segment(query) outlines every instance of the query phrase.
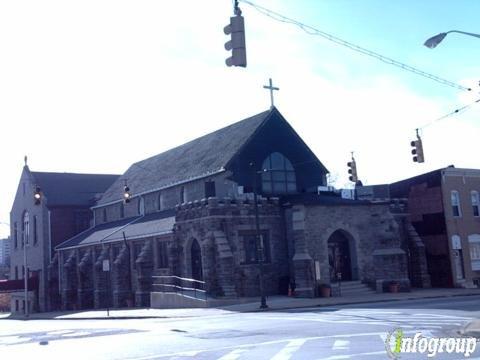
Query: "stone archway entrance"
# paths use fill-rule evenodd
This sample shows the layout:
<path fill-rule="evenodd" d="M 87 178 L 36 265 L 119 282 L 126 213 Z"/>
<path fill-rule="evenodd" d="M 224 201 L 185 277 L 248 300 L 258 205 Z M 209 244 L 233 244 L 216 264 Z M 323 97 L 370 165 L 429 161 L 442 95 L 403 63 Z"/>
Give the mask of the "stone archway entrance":
<path fill-rule="evenodd" d="M 202 262 L 201 249 L 199 244 L 197 240 L 195 239 L 194 239 L 191 246 L 191 263 L 192 277 L 193 279 L 203 281 L 203 273 Z"/>
<path fill-rule="evenodd" d="M 356 254 L 354 240 L 350 234 L 342 230 L 337 230 L 328 238 L 328 252 L 330 275 L 331 280 L 336 280 L 339 273 L 341 274 L 341 281 L 347 281 L 356 280 L 358 277 L 356 265 Z"/>

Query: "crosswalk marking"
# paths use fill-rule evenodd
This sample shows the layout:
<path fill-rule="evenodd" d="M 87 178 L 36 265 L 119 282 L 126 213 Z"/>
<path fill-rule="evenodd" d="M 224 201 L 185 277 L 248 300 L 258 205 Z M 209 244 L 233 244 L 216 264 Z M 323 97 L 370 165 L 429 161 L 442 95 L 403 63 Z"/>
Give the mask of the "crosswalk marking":
<path fill-rule="evenodd" d="M 303 344 L 308 341 L 312 341 L 332 339 L 367 337 L 377 337 L 385 332 L 378 332 L 355 333 L 336 335 L 313 336 L 299 339 L 280 339 L 256 343 L 252 343 L 230 346 L 224 346 L 216 348 L 200 349 L 196 350 L 196 354 L 218 351 L 238 349 L 251 349 L 255 347 L 265 346 L 278 344 L 282 344 L 288 342 L 287 347 L 291 344 L 299 344 L 296 348 L 292 350 L 292 353 L 297 350 Z M 186 351 L 180 352 L 167 353 L 128 358 L 124 360 L 150 360 L 178 356 L 185 356 Z M 278 359 L 290 359 L 288 357 Z"/>
<path fill-rule="evenodd" d="M 342 340 L 338 339 L 340 340 L 335 340 L 334 344 L 332 348 L 332 350 L 344 350 L 349 348 L 350 341 L 348 340 Z"/>
<path fill-rule="evenodd" d="M 297 339 L 293 340 L 290 340 L 288 344 L 273 357 L 272 356 L 271 360 L 286 360 L 290 359 L 294 352 L 295 352 L 308 340 L 304 339 Z"/>
<path fill-rule="evenodd" d="M 179 356 L 186 357 L 193 357 L 199 354 L 202 351 L 197 351 L 193 350 L 195 351 L 188 351 L 180 353 L 179 352 Z"/>
<path fill-rule="evenodd" d="M 411 315 L 415 317 L 423 316 L 429 318 L 446 318 L 450 319 L 453 317 L 460 320 L 471 320 L 471 318 L 467 317 L 452 315 L 435 314 L 421 313 L 416 313 Z"/>
<path fill-rule="evenodd" d="M 384 350 L 382 351 L 368 352 L 362 353 L 358 353 L 346 355 L 335 355 L 327 357 L 316 359 L 319 360 L 339 360 L 355 358 L 361 356 L 362 356 L 382 355 L 382 354 L 386 355 L 386 351 Z M 473 360 L 475 359 L 470 359 Z"/>
<path fill-rule="evenodd" d="M 358 324 L 386 326 L 391 326 L 393 325 L 400 326 L 405 329 L 414 329 L 418 327 L 434 329 L 440 329 L 444 326 L 462 326 L 472 318 L 460 316 L 437 314 L 419 313 L 415 314 L 406 314 L 396 311 L 375 311 L 369 310 L 343 311 L 341 310 L 334 313 L 306 313 L 299 317 L 282 316 L 274 315 L 266 316 L 270 320 L 274 320 L 309 321 L 325 323 L 346 324 Z"/>
<path fill-rule="evenodd" d="M 232 351 L 218 359 L 219 360 L 234 360 L 238 359 L 241 355 L 243 353 L 247 351 L 249 349 L 237 349 L 233 351 Z"/>

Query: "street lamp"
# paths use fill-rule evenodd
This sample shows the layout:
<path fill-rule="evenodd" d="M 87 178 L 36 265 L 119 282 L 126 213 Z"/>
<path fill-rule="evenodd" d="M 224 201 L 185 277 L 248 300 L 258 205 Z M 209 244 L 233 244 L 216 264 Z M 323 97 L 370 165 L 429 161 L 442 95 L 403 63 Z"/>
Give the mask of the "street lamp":
<path fill-rule="evenodd" d="M 254 207 L 255 216 L 256 236 L 257 253 L 259 264 L 259 283 L 261 299 L 260 309 L 265 309 L 269 307 L 266 303 L 266 299 L 264 287 L 264 252 L 263 239 L 261 236 L 260 232 L 259 217 L 257 195 L 257 177 L 259 173 L 263 173 L 263 171 L 255 171 L 254 164 L 253 162 L 249 164 L 252 167 L 254 176 L 253 181 Z"/>
<path fill-rule="evenodd" d="M 466 35 L 475 37 L 480 38 L 480 34 L 478 34 L 466 32 L 454 30 L 449 31 L 441 33 L 434 36 L 425 41 L 424 45 L 429 48 L 433 49 L 434 48 L 445 38 L 447 34 L 452 33 L 458 33 Z"/>
<path fill-rule="evenodd" d="M 23 234 L 22 238 L 23 246 L 23 259 L 24 265 L 23 263 L 24 272 L 23 270 L 24 282 L 24 315 L 27 319 L 29 317 L 29 313 L 28 292 L 28 277 L 27 254 L 27 248 L 29 237 L 29 224 L 28 217 L 26 222 L 23 218 L 25 228 Z"/>

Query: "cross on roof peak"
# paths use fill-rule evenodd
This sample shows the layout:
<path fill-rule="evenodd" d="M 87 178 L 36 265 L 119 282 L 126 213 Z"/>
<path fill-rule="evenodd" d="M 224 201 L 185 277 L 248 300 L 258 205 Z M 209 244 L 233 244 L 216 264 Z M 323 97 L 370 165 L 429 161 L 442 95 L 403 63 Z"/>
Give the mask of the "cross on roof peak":
<path fill-rule="evenodd" d="M 276 90 L 278 91 L 279 89 L 278 87 L 274 87 L 273 84 L 272 80 L 273 79 L 269 78 L 269 85 L 264 85 L 263 88 L 266 89 L 270 90 L 271 108 L 275 107 L 274 106 L 274 100 L 273 91 Z"/>

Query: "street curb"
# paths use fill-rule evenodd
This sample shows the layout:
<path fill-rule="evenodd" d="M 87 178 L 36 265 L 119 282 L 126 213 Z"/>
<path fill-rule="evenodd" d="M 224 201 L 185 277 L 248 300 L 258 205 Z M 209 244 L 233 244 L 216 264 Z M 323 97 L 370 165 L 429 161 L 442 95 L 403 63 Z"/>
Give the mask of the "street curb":
<path fill-rule="evenodd" d="M 42 320 L 118 320 L 153 319 L 162 319 L 171 318 L 166 316 L 112 316 L 108 317 L 69 317 L 65 318 L 65 317 L 60 318 L 56 317 L 33 317 L 29 318 L 19 317 L 10 317 L 4 319 L 6 320 L 17 320 L 21 321 Z"/>
<path fill-rule="evenodd" d="M 421 297 L 410 297 L 395 299 L 367 300 L 337 303 L 328 304 L 308 305 L 302 305 L 294 307 L 266 308 L 268 309 L 255 309 L 251 310 L 239 311 L 237 312 L 261 312 L 281 310 L 296 309 L 308 308 L 317 307 L 333 307 L 337 306 L 350 305 L 372 303 L 377 303 L 390 302 L 410 300 L 417 300 L 430 299 L 443 298 L 465 296 L 480 296 L 480 293 L 476 294 L 468 293 L 470 294 L 458 294 L 440 295 L 436 295 Z"/>
<path fill-rule="evenodd" d="M 480 293 L 469 293 L 467 294 L 459 294 L 437 295 L 424 296 L 420 297 L 410 296 L 404 298 L 390 299 L 366 300 L 368 299 L 363 300 L 328 304 L 290 305 L 278 307 L 263 309 L 235 310 L 231 310 L 225 307 L 220 307 L 216 309 L 228 311 L 235 313 L 253 313 L 277 311 L 296 309 L 315 308 L 340 307 L 346 305 L 394 302 L 399 301 L 433 299 L 465 296 L 480 296 Z M 10 317 L 0 319 L 0 320 L 19 320 L 23 321 L 36 320 L 124 320 L 155 319 L 166 319 L 187 318 L 200 317 L 195 315 L 187 316 L 149 316 L 116 316 L 102 317 L 98 316 L 92 317 L 41 317 L 43 316 L 37 317 L 26 318 L 19 316 L 8 316 Z M 221 315 L 230 315 L 227 313 L 225 314 L 218 314 Z"/>

